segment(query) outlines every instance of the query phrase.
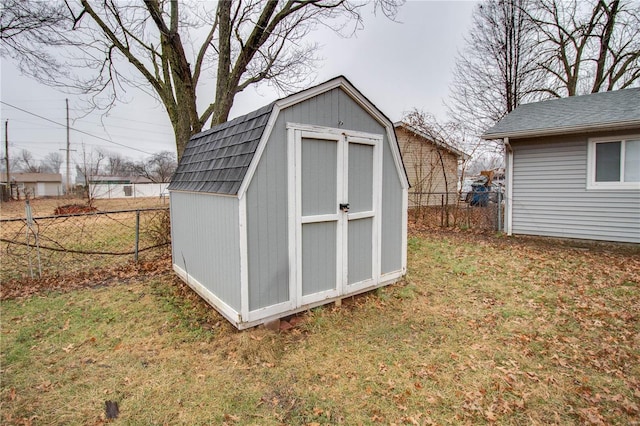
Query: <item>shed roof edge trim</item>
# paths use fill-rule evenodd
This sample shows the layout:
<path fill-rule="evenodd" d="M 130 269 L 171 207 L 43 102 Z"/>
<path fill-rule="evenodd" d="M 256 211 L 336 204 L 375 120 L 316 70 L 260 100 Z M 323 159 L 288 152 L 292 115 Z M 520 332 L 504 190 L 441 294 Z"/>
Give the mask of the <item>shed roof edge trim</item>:
<path fill-rule="evenodd" d="M 271 134 L 280 111 L 280 107 L 276 101 L 271 110 L 269 118 L 263 130 L 262 134 L 245 175 L 237 192 L 237 196 L 239 199 L 243 198 L 254 175 L 266 146 L 268 140 Z"/>
<path fill-rule="evenodd" d="M 199 191 L 179 189 L 166 189 L 171 193 L 173 192 L 178 193 L 191 194 L 204 195 L 221 197 L 230 198 L 239 198 L 237 194 L 233 194 L 214 192 Z"/>

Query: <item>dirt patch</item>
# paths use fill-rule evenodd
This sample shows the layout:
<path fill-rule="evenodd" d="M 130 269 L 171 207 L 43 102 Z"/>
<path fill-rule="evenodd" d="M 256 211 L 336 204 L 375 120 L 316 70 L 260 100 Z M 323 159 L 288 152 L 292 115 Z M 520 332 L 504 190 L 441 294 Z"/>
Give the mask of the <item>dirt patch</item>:
<path fill-rule="evenodd" d="M 70 204 L 66 205 L 60 206 L 54 209 L 54 215 L 64 215 L 69 214 L 86 213 L 90 213 L 98 210 L 95 207 L 87 205 L 79 204 Z"/>
<path fill-rule="evenodd" d="M 146 198 L 95 199 L 92 204 L 95 207 L 100 211 L 112 211 L 164 207 L 168 207 L 168 198 L 150 197 Z M 76 198 L 48 198 L 46 199 L 34 199 L 30 200 L 33 217 L 50 216 L 54 214 L 54 210 L 62 205 L 77 204 L 82 205 L 86 205 L 86 199 Z M 25 204 L 24 200 L 18 201 L 17 200 L 0 202 L 0 218 L 4 219 L 25 218 Z"/>

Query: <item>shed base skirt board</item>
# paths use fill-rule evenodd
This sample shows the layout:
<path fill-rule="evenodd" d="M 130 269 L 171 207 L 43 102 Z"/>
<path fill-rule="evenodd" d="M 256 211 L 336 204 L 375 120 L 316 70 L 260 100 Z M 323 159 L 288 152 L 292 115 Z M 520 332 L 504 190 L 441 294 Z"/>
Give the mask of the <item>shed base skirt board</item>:
<path fill-rule="evenodd" d="M 363 293 L 400 281 L 405 274 L 401 271 L 394 272 L 383 275 L 378 283 L 355 291 L 303 305 L 299 307 L 269 315 L 270 309 L 263 309 L 266 315 L 250 321 L 242 321 L 242 315 L 236 311 L 217 297 L 196 280 L 188 275 L 183 269 L 174 264 L 173 268 L 177 275 L 225 318 L 237 328 L 241 330 L 249 328 L 284 317 L 298 313 L 309 309 Z M 255 316 L 261 310 L 250 312 L 250 316 Z"/>
<path fill-rule="evenodd" d="M 186 271 L 174 264 L 173 268 L 177 275 L 199 295 L 208 303 L 212 306 L 231 323 L 237 327 L 240 328 L 241 315 L 231 307 L 208 290 L 205 286 L 189 275 L 188 275 Z"/>

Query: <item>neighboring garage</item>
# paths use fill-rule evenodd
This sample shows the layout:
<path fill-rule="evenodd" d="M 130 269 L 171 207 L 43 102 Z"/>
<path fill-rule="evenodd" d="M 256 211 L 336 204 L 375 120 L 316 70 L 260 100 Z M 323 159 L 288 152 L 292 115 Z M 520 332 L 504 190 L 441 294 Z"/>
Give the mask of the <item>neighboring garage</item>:
<path fill-rule="evenodd" d="M 519 106 L 483 135 L 484 139 L 503 139 L 506 147 L 506 229 L 508 234 L 522 234 L 635 243 L 640 243 L 640 87 L 551 100 Z"/>

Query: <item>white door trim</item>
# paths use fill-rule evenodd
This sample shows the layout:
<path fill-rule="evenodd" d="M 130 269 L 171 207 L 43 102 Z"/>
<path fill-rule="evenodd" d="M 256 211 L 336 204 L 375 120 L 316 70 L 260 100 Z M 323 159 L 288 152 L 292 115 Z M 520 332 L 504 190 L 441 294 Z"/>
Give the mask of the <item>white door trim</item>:
<path fill-rule="evenodd" d="M 287 123 L 288 187 L 288 206 L 289 254 L 290 300 L 298 307 L 314 303 L 374 286 L 380 280 L 381 262 L 381 250 L 380 246 L 381 222 L 382 162 L 383 135 L 372 134 L 363 132 L 294 123 Z M 301 167 L 302 159 L 300 146 L 303 138 L 335 141 L 337 145 L 337 164 L 336 213 L 302 216 L 302 172 Z M 304 296 L 302 292 L 302 225 L 306 223 L 328 222 L 337 221 L 336 248 L 336 288 Z M 339 210 L 339 204 L 348 202 L 348 159 L 350 143 L 369 145 L 373 146 L 373 155 L 372 210 L 363 212 L 345 213 Z M 357 283 L 348 284 L 348 221 L 366 218 L 372 218 L 372 265 L 371 278 Z"/>

